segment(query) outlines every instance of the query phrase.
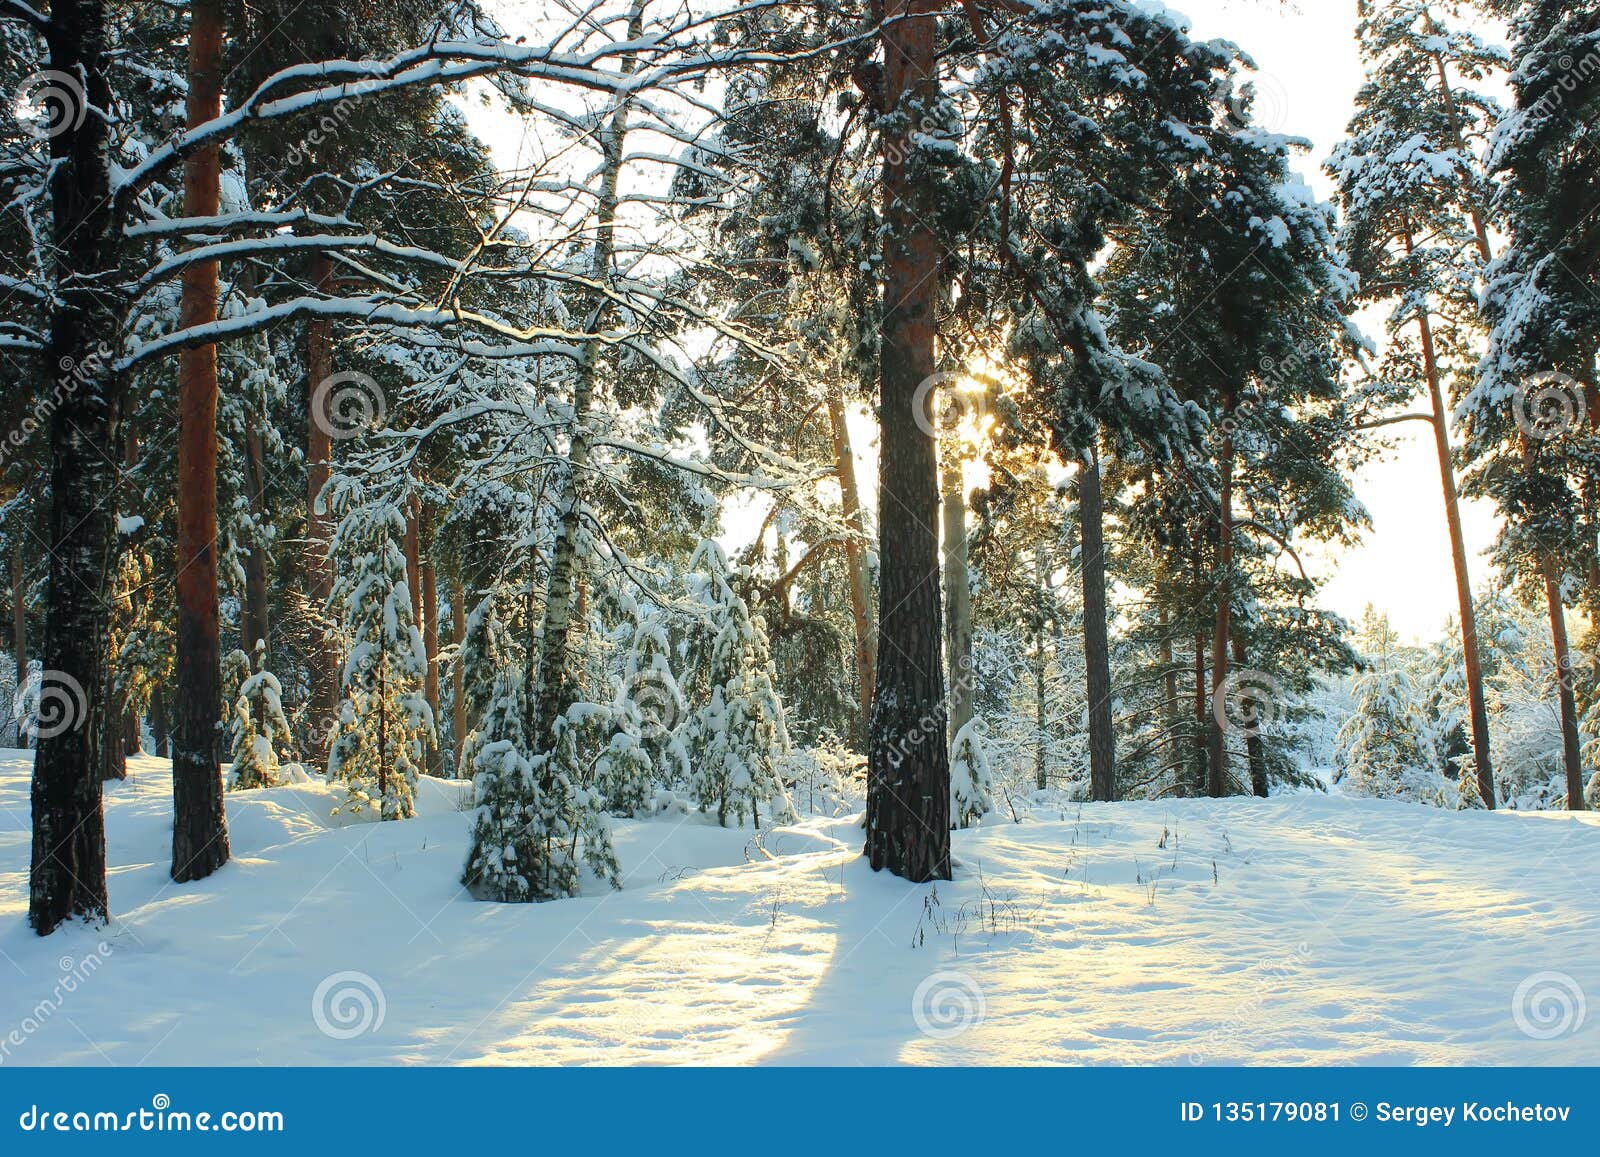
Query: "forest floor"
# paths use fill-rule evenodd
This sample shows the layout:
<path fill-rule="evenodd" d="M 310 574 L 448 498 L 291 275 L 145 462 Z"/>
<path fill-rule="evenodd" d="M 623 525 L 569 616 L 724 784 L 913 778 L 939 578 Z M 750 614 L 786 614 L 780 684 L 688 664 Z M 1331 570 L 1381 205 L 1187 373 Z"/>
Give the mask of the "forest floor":
<path fill-rule="evenodd" d="M 425 781 L 415 821 L 332 826 L 337 794 L 318 783 L 228 796 L 233 861 L 211 879 L 179 887 L 169 880 L 170 774 L 165 762 L 142 756 L 106 795 L 113 924 L 37 938 L 24 925 L 29 847 L 28 752 L 0 753 L 0 1064 L 743 1063 L 932 1064 L 1585 1064 L 1600 1058 L 1600 1013 L 1584 1021 L 1583 994 L 1600 995 L 1600 819 L 1554 814 L 1457 814 L 1397 803 L 1300 793 L 1272 799 L 1059 806 L 1036 801 L 1018 824 L 1006 812 L 955 838 L 956 881 L 919 887 L 870 871 L 860 857 L 858 819 L 815 819 L 762 835 L 720 829 L 695 816 L 616 824 L 625 888 L 537 906 L 474 903 L 457 885 L 470 824 L 459 784 Z"/>

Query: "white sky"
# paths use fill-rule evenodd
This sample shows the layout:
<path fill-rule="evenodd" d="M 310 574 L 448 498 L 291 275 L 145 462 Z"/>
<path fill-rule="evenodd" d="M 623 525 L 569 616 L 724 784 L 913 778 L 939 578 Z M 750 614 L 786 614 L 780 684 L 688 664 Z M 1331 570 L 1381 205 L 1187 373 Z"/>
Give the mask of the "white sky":
<path fill-rule="evenodd" d="M 1356 480 L 1356 492 L 1371 514 L 1373 526 L 1361 546 L 1321 562 L 1322 573 L 1330 577 L 1320 602 L 1354 620 L 1369 602 L 1388 613 L 1401 634 L 1424 640 L 1436 637 L 1457 607 L 1436 457 L 1430 428 L 1420 422 L 1390 428 L 1398 443 L 1394 454 L 1365 468 Z M 1363 74 L 1354 38 L 1356 0 L 1305 0 L 1285 5 L 1272 0 L 1174 0 L 1168 6 L 1189 16 L 1195 38 L 1221 37 L 1238 43 L 1259 65 L 1257 112 L 1267 128 L 1309 138 L 1315 147 L 1301 169 L 1319 195 L 1330 199 L 1334 190 L 1319 166 L 1344 133 Z M 1464 501 L 1462 511 L 1474 587 L 1481 590 L 1490 574 L 1484 554 L 1496 534 L 1496 518 L 1490 503 Z"/>
<path fill-rule="evenodd" d="M 1328 580 L 1319 602 L 1355 621 L 1369 602 L 1388 613 L 1401 634 L 1421 641 L 1438 636 L 1457 607 L 1436 457 L 1429 428 L 1421 423 L 1404 423 L 1387 431 L 1397 446 L 1392 454 L 1366 467 L 1356 479 L 1356 493 L 1372 516 L 1372 526 L 1361 545 L 1329 557 L 1308 556 L 1308 563 Z M 1331 199 L 1333 189 L 1320 164 L 1344 133 L 1363 74 L 1354 38 L 1356 0 L 1174 0 L 1168 6 L 1189 16 L 1194 37 L 1232 39 L 1257 62 L 1255 117 L 1265 128 L 1311 139 L 1314 149 L 1297 167 L 1320 196 Z M 467 114 L 504 164 L 528 163 L 540 149 L 513 117 L 470 101 Z M 1496 518 L 1489 503 L 1463 502 L 1463 516 L 1474 586 L 1481 590 L 1490 574 L 1484 553 L 1496 533 Z M 873 490 L 875 435 L 861 414 L 861 429 L 853 429 L 863 490 Z M 506 26 L 516 30 L 533 22 L 525 0 L 506 0 L 495 8 Z M 1379 338 L 1380 316 L 1367 327 Z"/>

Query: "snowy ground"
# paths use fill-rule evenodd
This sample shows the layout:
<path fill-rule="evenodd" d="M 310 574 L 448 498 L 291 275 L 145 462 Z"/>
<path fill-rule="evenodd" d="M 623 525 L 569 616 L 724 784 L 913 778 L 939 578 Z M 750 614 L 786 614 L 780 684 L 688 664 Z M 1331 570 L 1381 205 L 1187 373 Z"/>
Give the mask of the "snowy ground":
<path fill-rule="evenodd" d="M 533 907 L 472 903 L 456 885 L 469 822 L 454 784 L 425 783 L 416 821 L 332 828 L 326 789 L 313 785 L 229 796 L 234 861 L 209 881 L 177 887 L 168 880 L 169 778 L 164 762 L 141 758 L 107 799 L 114 925 L 37 938 L 24 925 L 28 845 L 28 755 L 0 750 L 0 977 L 0 1064 L 575 1063 L 1159 1063 L 1580 1064 L 1600 1061 L 1600 1012 L 1583 1022 L 1583 993 L 1600 998 L 1600 826 L 1564 815 L 1454 814 L 1400 804 L 1320 796 L 1086 806 L 956 835 L 957 882 L 917 887 L 866 870 L 852 822 L 818 820 L 766 835 L 762 842 L 691 819 L 618 824 L 625 890 Z"/>

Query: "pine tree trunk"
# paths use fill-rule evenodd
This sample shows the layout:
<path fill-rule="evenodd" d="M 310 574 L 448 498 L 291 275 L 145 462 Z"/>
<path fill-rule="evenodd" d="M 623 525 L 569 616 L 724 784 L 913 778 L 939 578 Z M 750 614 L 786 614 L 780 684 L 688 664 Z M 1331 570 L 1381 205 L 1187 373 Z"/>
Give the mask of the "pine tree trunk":
<path fill-rule="evenodd" d="M 1547 557 L 1543 563 L 1543 572 L 1558 680 L 1563 756 L 1569 810 L 1586 810 L 1577 713 L 1574 689 L 1575 673 L 1570 654 L 1559 572 L 1554 560 Z"/>
<path fill-rule="evenodd" d="M 176 605 L 176 643 L 178 712 L 173 763 L 174 816 L 172 878 L 179 882 L 205 878 L 226 862 L 229 856 L 217 733 L 221 715 L 220 628 L 218 594 L 217 445 L 216 416 L 218 397 L 217 352 L 214 343 L 183 350 L 180 354 Z M 223 8 L 221 0 L 197 0 L 192 4 L 188 67 L 187 124 L 192 128 L 220 115 L 223 71 Z M 184 212 L 191 217 L 213 217 L 220 210 L 220 151 L 214 146 L 195 151 L 186 158 Z M 185 329 L 211 324 L 217 319 L 218 263 L 210 261 L 192 264 L 184 270 L 180 314 Z"/>
<path fill-rule="evenodd" d="M 452 690 L 452 733 L 455 773 L 458 778 L 471 778 L 463 764 L 464 750 L 468 723 L 465 696 L 465 677 L 462 653 L 466 632 L 465 592 L 458 566 L 452 576 L 450 599 L 452 615 L 452 641 L 456 650 L 451 672 Z"/>
<path fill-rule="evenodd" d="M 1258 727 L 1252 727 L 1247 733 L 1246 740 L 1247 758 L 1251 780 L 1252 794 L 1259 798 L 1268 798 L 1269 792 L 1264 742 Z M 1237 668 L 1242 669 L 1248 666 L 1247 651 L 1242 639 L 1235 635 L 1232 644 L 1233 658 Z"/>
<path fill-rule="evenodd" d="M 855 645 L 854 652 L 858 698 L 858 710 L 852 741 L 856 750 L 865 752 L 875 681 L 877 655 L 875 633 L 870 610 L 870 582 L 867 567 L 859 489 L 845 410 L 836 388 L 830 388 L 827 402 L 831 427 L 837 475 L 841 490 L 842 514 L 852 536 L 844 543 Z"/>
<path fill-rule="evenodd" d="M 1431 406 L 1431 420 L 1439 466 L 1455 577 L 1477 783 L 1480 796 L 1489 809 L 1495 808 L 1495 792 L 1487 711 L 1476 622 L 1476 611 L 1472 594 L 1445 405 L 1433 331 L 1426 308 L 1418 316 L 1422 353 Z M 1411 234 L 1407 231 L 1404 241 L 1408 255 L 1414 249 Z"/>
<path fill-rule="evenodd" d="M 1169 632 L 1170 626 L 1169 611 L 1164 607 L 1159 610 L 1158 622 L 1161 631 L 1159 654 L 1163 672 L 1163 683 L 1164 699 L 1161 715 L 1169 734 L 1175 735 L 1182 716 L 1179 704 L 1178 675 L 1173 640 Z M 1169 759 L 1168 768 L 1176 774 L 1182 769 L 1181 749 L 1174 748 L 1176 754 Z"/>
<path fill-rule="evenodd" d="M 1229 643 L 1231 628 L 1231 581 L 1234 530 L 1232 508 L 1234 442 L 1230 433 L 1224 433 L 1221 450 L 1220 475 L 1216 610 L 1211 652 L 1212 703 L 1222 703 L 1229 669 Z M 1215 799 L 1228 793 L 1228 750 L 1225 730 L 1214 709 L 1207 720 L 1210 742 L 1206 793 Z M 1226 409 L 1230 414 L 1233 408 L 1231 398 Z"/>
<path fill-rule="evenodd" d="M 334 374 L 332 322 L 315 316 L 306 323 L 305 352 L 308 423 L 306 449 L 307 475 L 305 572 L 315 635 L 309 652 L 311 709 L 315 739 L 322 740 L 332 735 L 339 707 L 339 659 L 336 642 L 324 624 L 332 596 L 334 575 L 330 549 L 330 522 L 321 505 L 322 493 L 330 478 L 332 439 L 327 423 L 318 420 L 314 401 L 319 385 Z M 334 285 L 332 262 L 326 254 L 318 252 L 310 260 L 309 278 L 319 293 L 331 295 Z M 315 751 L 314 756 L 325 767 L 326 751 Z"/>
<path fill-rule="evenodd" d="M 60 400 L 50 419 L 50 494 L 48 577 L 41 662 L 50 688 L 79 691 L 61 725 L 39 729 L 31 794 L 32 818 L 29 924 L 43 936 L 73 916 L 99 922 L 107 917 L 106 863 L 99 753 L 107 676 L 108 615 L 115 530 L 109 502 L 118 460 L 121 384 L 110 366 L 120 340 L 120 307 L 100 288 L 114 279 L 118 236 L 113 220 L 106 123 L 93 113 L 50 139 L 50 196 L 57 271 L 46 356 Z M 104 0 L 52 0 L 45 33 L 52 67 L 81 80 L 92 108 L 110 109 L 113 101 L 104 76 L 107 24 Z"/>
<path fill-rule="evenodd" d="M 948 729 L 951 740 L 972 719 L 975 688 L 972 669 L 972 625 L 966 519 L 966 499 L 960 467 L 958 462 L 945 472 L 943 492 L 943 576 L 946 605 L 946 671 L 949 682 L 950 717 Z"/>
<path fill-rule="evenodd" d="M 918 171 L 915 124 L 933 111 L 939 96 L 935 65 L 934 0 L 890 0 L 885 15 L 902 18 L 882 26 L 885 107 L 894 116 L 884 140 L 884 311 L 880 376 L 879 535 L 880 568 L 878 665 L 869 742 L 866 854 L 871 865 L 916 882 L 950 878 L 949 771 L 942 664 L 938 532 L 938 465 L 934 438 L 914 416 L 919 387 L 935 370 L 935 304 L 942 260 L 931 223 L 937 216 L 934 184 Z"/>
<path fill-rule="evenodd" d="M 430 773 L 438 774 L 440 754 L 437 738 L 440 720 L 439 650 L 440 640 L 437 575 L 432 559 L 432 541 L 430 520 L 426 506 L 419 503 L 418 515 L 421 558 L 419 571 L 422 594 L 423 635 L 426 664 L 424 684 L 424 696 L 434 723 L 435 738 L 427 740 L 428 747 L 426 765 Z"/>
<path fill-rule="evenodd" d="M 152 754 L 159 756 L 169 756 L 170 752 L 165 689 L 158 685 L 152 691 L 149 715 L 154 747 Z"/>
<path fill-rule="evenodd" d="M 1208 739 L 1213 721 L 1208 710 L 1208 696 L 1206 676 L 1206 656 L 1207 640 L 1203 634 L 1197 633 L 1194 639 L 1194 701 L 1193 706 L 1195 730 L 1194 737 L 1194 795 L 1201 796 L 1207 794 L 1208 780 L 1209 745 Z"/>
<path fill-rule="evenodd" d="M 11 536 L 10 553 L 10 577 L 12 597 L 12 643 L 16 674 L 16 688 L 20 691 L 26 685 L 28 674 L 27 589 L 26 568 L 19 536 L 13 528 Z M 19 727 L 16 741 L 19 748 L 27 747 L 27 737 Z"/>
<path fill-rule="evenodd" d="M 1116 800 L 1116 761 L 1109 652 L 1101 472 L 1096 454 L 1092 450 L 1080 458 L 1079 487 L 1079 509 L 1082 545 L 1081 568 L 1088 719 L 1091 798 L 1098 801 Z"/>
<path fill-rule="evenodd" d="M 252 544 L 244 560 L 245 580 L 245 602 L 241 635 L 244 650 L 254 658 L 257 640 L 270 645 L 270 613 L 269 608 L 270 574 L 266 545 L 258 537 Z M 264 452 L 260 429 L 254 424 L 259 416 L 253 413 L 246 437 L 246 477 L 252 514 L 258 523 L 266 521 L 267 513 L 264 506 L 265 472 Z"/>

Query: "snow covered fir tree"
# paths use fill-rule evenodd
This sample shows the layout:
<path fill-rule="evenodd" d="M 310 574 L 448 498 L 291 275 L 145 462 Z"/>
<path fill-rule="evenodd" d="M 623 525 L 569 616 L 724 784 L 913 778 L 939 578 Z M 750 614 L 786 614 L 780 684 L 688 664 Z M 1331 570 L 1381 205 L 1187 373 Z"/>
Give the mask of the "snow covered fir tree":
<path fill-rule="evenodd" d="M 443 1016 L 527 1028 L 525 984 L 486 957 L 533 967 L 568 1038 L 463 1043 L 472 1058 L 595 1060 L 576 1043 L 592 1030 L 632 1059 L 676 1036 L 664 1020 L 623 1041 L 608 1008 L 717 1006 L 715 1061 L 784 1055 L 724 1027 L 799 1023 L 804 995 L 855 984 L 854 951 L 903 1006 L 932 970 L 861 932 L 979 976 L 1004 1035 L 1013 971 L 965 951 L 1072 951 L 1126 930 L 1157 917 L 1228 951 L 1270 891 L 1303 870 L 1384 887 L 1481 863 L 1494 881 L 1450 874 L 1452 903 L 1523 887 L 1509 874 L 1558 852 L 1581 875 L 1600 869 L 1584 813 L 1600 800 L 1600 14 L 1553 0 L 1367 0 L 1238 14 L 1199 0 L 1194 20 L 1143 0 L 774 0 L 373 3 L 0 1 L 0 576 L 10 611 L 0 647 L 0 907 L 27 936 L 0 931 L 0 954 L 36 969 L 87 925 L 187 951 L 189 903 L 222 943 L 265 936 L 258 968 L 300 977 L 269 930 L 312 914 L 396 969 L 390 1011 Z M 1166 1021 L 1141 1045 L 1239 1057 L 1212 1011 L 1174 995 L 1206 1028 Z M 1395 1054 L 1430 1065 L 1472 1062 L 1486 1013 L 1453 1036 Z M 1300 74 L 1305 44 L 1337 34 L 1351 49 L 1322 83 Z M 406 1026 L 419 1058 L 448 1036 L 437 1023 Z M 1341 864 L 1309 831 L 1360 844 L 1360 864 Z M 588 1026 L 577 992 L 615 970 Z M 1103 1035 L 1096 1046 L 1134 1064 L 1148 1055 Z M 204 951 L 192 987 L 223 989 Z M 221 1040 L 181 1059 L 237 1058 Z M 1341 1021 L 1338 1059 L 1364 1056 Z M 651 987 L 675 969 L 684 1001 Z M 762 955 L 768 979 L 729 963 Z"/>

